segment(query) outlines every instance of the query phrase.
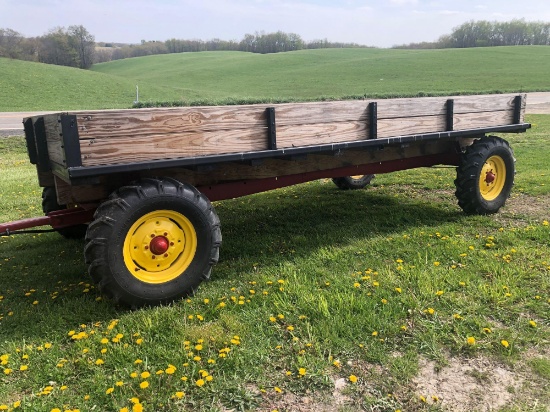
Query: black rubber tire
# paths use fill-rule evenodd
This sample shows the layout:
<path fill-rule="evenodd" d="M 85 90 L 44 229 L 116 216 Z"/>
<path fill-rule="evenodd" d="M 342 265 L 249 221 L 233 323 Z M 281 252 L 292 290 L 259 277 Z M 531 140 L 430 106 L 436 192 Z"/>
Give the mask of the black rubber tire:
<path fill-rule="evenodd" d="M 484 215 L 497 213 L 509 197 L 514 183 L 515 171 L 515 160 L 513 152 L 508 143 L 504 139 L 494 136 L 490 136 L 475 141 L 472 145 L 467 147 L 461 158 L 459 166 L 457 169 L 457 177 L 454 182 L 456 189 L 455 194 L 458 200 L 458 204 L 466 214 L 477 214 Z M 484 197 L 481 191 L 480 184 L 480 177 L 485 164 L 492 157 L 497 157 L 502 161 L 505 167 L 505 173 L 501 173 L 501 177 L 505 178 L 502 189 L 498 192 L 496 198 L 488 200 Z"/>
<path fill-rule="evenodd" d="M 89 267 L 89 273 L 103 294 L 117 303 L 134 308 L 168 303 L 192 294 L 203 280 L 209 279 L 212 267 L 218 261 L 220 244 L 222 240 L 219 219 L 209 200 L 193 187 L 170 178 L 148 179 L 137 180 L 133 185 L 120 188 L 111 195 L 108 200 L 101 204 L 94 214 L 94 221 L 90 224 L 86 235 L 85 260 Z M 188 267 L 176 277 L 163 283 L 153 283 L 145 282 L 132 274 L 125 263 L 123 245 L 132 225 L 145 215 L 160 210 L 173 211 L 182 215 L 191 223 L 196 233 L 196 250 Z"/>
<path fill-rule="evenodd" d="M 375 176 L 373 173 L 368 175 L 361 175 L 360 177 L 348 176 L 333 178 L 332 180 L 337 187 L 343 190 L 355 190 L 362 189 L 369 185 Z"/>
<path fill-rule="evenodd" d="M 61 210 L 67 209 L 67 205 L 59 205 L 57 201 L 57 195 L 55 187 L 44 187 L 42 194 L 42 209 L 45 215 L 51 212 Z M 66 238 L 71 239 L 83 239 L 85 236 L 87 228 L 87 224 L 79 224 L 74 226 L 58 229 L 57 228 L 57 232 Z"/>

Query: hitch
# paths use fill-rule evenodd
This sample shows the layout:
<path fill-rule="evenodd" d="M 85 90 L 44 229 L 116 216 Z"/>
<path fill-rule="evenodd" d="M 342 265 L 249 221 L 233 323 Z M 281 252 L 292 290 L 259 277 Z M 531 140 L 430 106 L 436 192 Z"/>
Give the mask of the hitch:
<path fill-rule="evenodd" d="M 21 230 L 44 226 L 51 226 L 53 230 L 69 227 L 90 222 L 93 218 L 95 207 L 91 209 L 86 209 L 79 207 L 73 208 L 55 211 L 48 213 L 46 216 L 30 218 L 4 223 L 0 223 L 0 236 L 8 236 L 12 234 L 29 233 Z"/>

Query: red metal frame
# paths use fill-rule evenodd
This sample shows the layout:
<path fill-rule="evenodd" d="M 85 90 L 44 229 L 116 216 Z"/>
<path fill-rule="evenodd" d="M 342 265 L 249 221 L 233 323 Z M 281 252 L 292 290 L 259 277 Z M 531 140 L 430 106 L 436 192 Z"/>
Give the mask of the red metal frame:
<path fill-rule="evenodd" d="M 280 188 L 324 178 L 333 178 L 337 177 L 370 174 L 385 173 L 421 167 L 428 167 L 440 164 L 458 166 L 460 159 L 460 153 L 443 153 L 389 161 L 357 166 L 353 166 L 276 177 L 259 179 L 252 179 L 206 186 L 200 186 L 196 188 L 207 196 L 212 201 L 230 199 Z"/>
<path fill-rule="evenodd" d="M 12 232 L 42 226 L 50 226 L 54 229 L 59 229 L 89 222 L 93 219 L 95 208 L 90 209 L 76 208 L 72 208 L 51 212 L 46 216 L 24 219 L 0 224 L 0 235 L 8 235 Z"/>

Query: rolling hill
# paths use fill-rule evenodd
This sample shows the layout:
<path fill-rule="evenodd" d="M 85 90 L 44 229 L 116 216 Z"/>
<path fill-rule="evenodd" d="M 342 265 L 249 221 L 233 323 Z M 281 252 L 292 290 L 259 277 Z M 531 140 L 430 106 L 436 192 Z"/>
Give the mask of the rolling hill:
<path fill-rule="evenodd" d="M 466 49 L 420 50 L 366 49 L 321 49 L 262 55 L 240 52 L 200 52 L 150 56 L 97 64 L 89 71 L 13 60 L 0 59 L 0 89 L 2 93 L 0 111 L 97 109 L 130 107 L 135 99 L 135 86 L 139 85 L 140 101 L 183 101 L 187 103 L 217 104 L 230 102 L 304 100 L 369 97 L 430 95 L 464 93 L 482 93 L 550 90 L 548 75 L 550 68 L 550 46 L 520 46 Z"/>

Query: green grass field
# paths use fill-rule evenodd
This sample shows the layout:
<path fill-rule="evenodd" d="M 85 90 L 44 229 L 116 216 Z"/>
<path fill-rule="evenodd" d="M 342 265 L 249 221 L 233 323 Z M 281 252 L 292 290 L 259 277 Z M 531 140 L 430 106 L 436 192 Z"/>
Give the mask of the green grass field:
<path fill-rule="evenodd" d="M 269 192 L 215 203 L 224 236 L 220 259 L 210 282 L 204 283 L 193 298 L 160 307 L 129 312 L 101 298 L 91 281 L 83 257 L 83 241 L 65 239 L 54 233 L 0 237 L 0 411 L 220 411 L 374 411 L 379 412 L 450 411 L 544 412 L 550 410 L 550 193 L 548 152 L 550 115 L 527 116 L 533 127 L 527 133 L 507 136 L 517 159 L 516 184 L 507 205 L 494 216 L 468 216 L 461 212 L 454 197 L 454 168 L 417 169 L 377 176 L 372 185 L 362 191 L 340 191 L 327 179 Z M 461 92 L 548 90 L 549 48 L 540 47 L 419 51 L 393 50 L 320 50 L 272 55 L 237 53 L 198 53 L 141 58 L 98 65 L 95 72 L 0 59 L 0 111 L 116 108 L 131 107 L 137 82 L 143 100 L 217 103 L 260 100 L 301 100 L 342 97 L 438 94 Z M 21 137 L 0 138 L 0 222 L 41 215 L 41 191 Z"/>
<path fill-rule="evenodd" d="M 134 86 L 139 85 L 141 102 L 178 101 L 188 104 L 200 104 L 331 99 L 371 97 L 410 96 L 467 93 L 482 93 L 550 90 L 548 71 L 550 64 L 550 50 L 547 46 L 430 50 L 342 49 L 308 50 L 266 55 L 237 52 L 212 52 L 163 55 L 129 59 L 95 65 L 90 71 L 4 59 L 0 59 L 0 89 L 2 93 L 0 111 L 101 109 L 131 107 L 136 95 Z"/>
<path fill-rule="evenodd" d="M 507 206 L 496 216 L 464 216 L 453 197 L 453 168 L 418 169 L 377 176 L 372 186 L 362 191 L 339 191 L 328 179 L 266 193 L 216 203 L 224 238 L 220 260 L 211 278 L 193 298 L 162 307 L 129 312 L 103 300 L 89 280 L 82 256 L 83 241 L 66 240 L 53 233 L 0 238 L 0 409 L 36 411 L 226 411 L 230 410 L 291 411 L 431 411 L 482 410 L 487 403 L 499 411 L 547 411 L 550 406 L 549 375 L 550 252 L 549 245 L 550 167 L 547 160 L 550 116 L 528 116 L 534 127 L 525 134 L 508 136 L 517 158 L 516 186 Z M 40 215 L 40 193 L 21 138 L 0 138 L 0 221 Z M 431 385 L 435 368 L 450 375 L 455 387 Z M 335 392 L 335 382 L 345 386 Z"/>

